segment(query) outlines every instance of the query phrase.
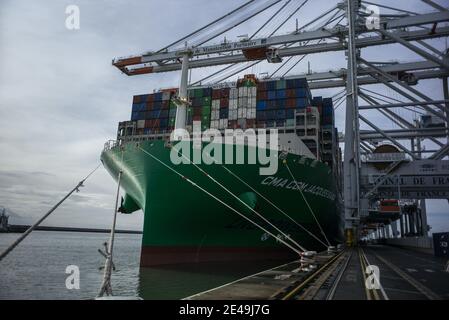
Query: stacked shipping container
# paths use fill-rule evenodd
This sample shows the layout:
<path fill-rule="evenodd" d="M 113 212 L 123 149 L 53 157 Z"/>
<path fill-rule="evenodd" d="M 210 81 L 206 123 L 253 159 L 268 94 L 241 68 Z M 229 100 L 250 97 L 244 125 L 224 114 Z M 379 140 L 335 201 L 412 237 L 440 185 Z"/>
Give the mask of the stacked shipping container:
<path fill-rule="evenodd" d="M 257 89 L 257 111 L 256 115 L 257 121 L 257 127 L 275 127 L 294 126 L 295 120 L 295 109 L 303 109 L 311 105 L 311 94 L 306 79 L 290 79 L 286 80 L 268 81 L 259 82 Z"/>
<path fill-rule="evenodd" d="M 295 110 L 303 110 L 309 106 L 316 106 L 320 114 L 320 122 L 323 127 L 334 127 L 334 118 L 332 100 L 320 97 L 313 98 L 305 78 L 259 81 L 253 75 L 248 75 L 239 81 L 236 87 L 213 89 L 208 87 L 204 88 L 195 88 L 188 90 L 190 105 L 187 109 L 187 128 L 191 128 L 193 121 L 201 121 L 202 131 L 211 128 L 217 129 L 236 128 L 257 128 L 295 127 Z M 134 96 L 133 100 L 131 120 L 137 122 L 137 134 L 148 134 L 169 132 L 174 128 L 176 112 L 176 107 L 172 98 L 177 93 L 177 89 L 170 89 L 152 94 Z"/>
<path fill-rule="evenodd" d="M 170 90 L 166 90 L 152 94 L 137 95 L 133 97 L 131 121 L 136 121 L 137 134 L 149 134 L 163 132 L 173 129 L 174 124 L 174 119 L 176 111 L 175 105 L 171 101 L 172 96 L 175 94 L 176 90 L 171 88 Z"/>

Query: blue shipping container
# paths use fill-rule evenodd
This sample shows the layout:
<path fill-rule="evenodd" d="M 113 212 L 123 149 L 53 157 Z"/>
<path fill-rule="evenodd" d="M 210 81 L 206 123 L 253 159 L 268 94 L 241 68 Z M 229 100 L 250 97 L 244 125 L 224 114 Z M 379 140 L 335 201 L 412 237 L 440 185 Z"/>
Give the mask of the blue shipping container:
<path fill-rule="evenodd" d="M 264 111 L 257 111 L 256 114 L 256 119 L 259 120 L 266 120 L 266 112 Z"/>
<path fill-rule="evenodd" d="M 307 105 L 307 101 L 309 101 L 305 98 L 297 98 L 296 101 L 296 108 L 305 108 Z"/>
<path fill-rule="evenodd" d="M 290 89 L 295 88 L 295 80 L 293 79 L 288 79 L 290 80 L 286 80 L 286 85 L 287 89 Z"/>
<path fill-rule="evenodd" d="M 298 88 L 295 90 L 295 94 L 297 98 L 304 98 L 308 96 L 308 89 L 304 88 Z"/>
<path fill-rule="evenodd" d="M 300 87 L 308 87 L 307 80 L 305 78 L 302 78 L 298 79 L 294 79 L 295 87 L 299 88 Z"/>
<path fill-rule="evenodd" d="M 228 118 L 228 113 L 229 109 L 220 109 L 220 119 L 224 119 Z"/>
<path fill-rule="evenodd" d="M 168 118 L 164 118 L 160 119 L 160 127 L 167 127 L 168 125 Z"/>
<path fill-rule="evenodd" d="M 333 107 L 333 103 L 331 98 L 324 98 L 323 101 L 323 106 L 326 107 Z"/>
<path fill-rule="evenodd" d="M 276 120 L 276 125 L 277 127 L 281 127 L 285 126 L 285 120 Z"/>
<path fill-rule="evenodd" d="M 270 128 L 274 127 L 274 123 L 275 124 L 273 120 L 270 120 L 266 121 L 266 127 Z"/>
<path fill-rule="evenodd" d="M 286 105 L 286 100 L 282 99 L 281 100 L 277 100 L 275 101 L 276 105 L 276 108 L 279 109 L 285 109 Z"/>
<path fill-rule="evenodd" d="M 158 92 L 154 94 L 154 101 L 162 101 L 163 94 L 162 92 Z"/>
<path fill-rule="evenodd" d="M 320 96 L 316 96 L 318 97 L 314 97 L 312 100 L 312 105 L 315 106 L 319 106 L 323 104 L 323 98 Z"/>
<path fill-rule="evenodd" d="M 276 81 L 270 81 L 266 83 L 266 86 L 267 90 L 275 90 L 276 88 Z"/>
<path fill-rule="evenodd" d="M 269 120 L 274 120 L 276 117 L 276 111 L 272 110 L 268 110 L 267 112 L 266 110 L 266 119 Z"/>
<path fill-rule="evenodd" d="M 161 109 L 163 110 L 160 110 L 159 118 L 167 118 L 169 115 L 169 110 L 165 109 Z"/>
<path fill-rule="evenodd" d="M 160 101 L 154 101 L 153 105 L 153 109 L 156 109 L 157 110 L 161 108 L 162 106 L 162 102 Z"/>
<path fill-rule="evenodd" d="M 286 114 L 285 110 L 277 110 L 276 113 L 276 118 L 277 120 L 281 120 L 285 119 L 286 115 Z"/>
<path fill-rule="evenodd" d="M 282 90 L 277 90 L 276 93 L 276 98 L 279 99 L 285 99 L 286 97 L 286 90 L 284 89 L 280 89 Z"/>
<path fill-rule="evenodd" d="M 276 98 L 276 91 L 272 90 L 273 91 L 268 91 L 267 93 L 269 101 L 270 100 L 275 100 Z"/>
<path fill-rule="evenodd" d="M 286 109 L 286 119 L 293 119 L 295 114 L 294 111 L 294 109 Z"/>
<path fill-rule="evenodd" d="M 257 110 L 265 110 L 267 106 L 267 105 L 266 101 L 262 100 L 258 100 L 260 101 L 257 101 L 257 106 L 256 104 Z"/>
<path fill-rule="evenodd" d="M 267 102 L 266 100 L 266 105 L 267 109 L 272 109 L 276 108 L 277 102 L 276 100 L 268 100 Z"/>

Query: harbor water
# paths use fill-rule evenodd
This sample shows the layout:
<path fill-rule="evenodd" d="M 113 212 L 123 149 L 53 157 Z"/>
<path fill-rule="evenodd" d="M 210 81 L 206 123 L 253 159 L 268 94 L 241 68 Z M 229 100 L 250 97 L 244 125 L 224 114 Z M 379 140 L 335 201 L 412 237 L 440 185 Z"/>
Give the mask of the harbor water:
<path fill-rule="evenodd" d="M 103 249 L 103 243 L 107 241 L 109 235 L 105 233 L 64 232 L 35 231 L 0 263 L 0 299 L 44 299 L 48 300 L 71 299 L 92 299 L 97 295 L 103 276 L 103 271 L 99 269 L 104 265 L 104 259 L 96 249 Z M 267 261 L 255 263 L 213 263 L 198 265 L 180 265 L 167 268 L 139 268 L 141 235 L 129 234 L 117 234 L 114 251 L 114 260 L 117 270 L 113 273 L 112 280 L 113 294 L 124 296 L 139 296 L 145 299 L 181 299 L 188 296 L 272 267 L 282 263 L 278 261 Z M 66 272 L 67 266 L 77 266 L 79 270 L 79 289 L 67 289 L 66 280 L 71 274 Z M 8 233 L 0 233 L 0 252 L 17 238 L 20 234 Z"/>

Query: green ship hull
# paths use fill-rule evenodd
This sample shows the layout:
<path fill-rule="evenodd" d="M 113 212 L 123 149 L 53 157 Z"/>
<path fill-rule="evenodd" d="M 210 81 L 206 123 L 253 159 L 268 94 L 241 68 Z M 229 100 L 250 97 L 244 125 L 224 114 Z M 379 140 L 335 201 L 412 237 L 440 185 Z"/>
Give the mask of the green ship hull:
<path fill-rule="evenodd" d="M 309 250 L 324 250 L 326 241 L 297 187 L 301 187 L 308 202 L 329 241 L 334 244 L 340 240 L 340 219 L 337 196 L 333 175 L 330 168 L 321 162 L 289 153 L 285 159 L 278 159 L 278 172 L 271 176 L 259 175 L 259 164 L 198 164 L 210 177 L 191 164 L 173 164 L 170 159 L 170 147 L 161 140 L 127 143 L 123 146 L 104 150 L 100 158 L 108 172 L 117 180 L 119 171 L 122 170 L 121 186 L 126 192 L 120 211 L 127 213 L 142 209 L 144 213 L 144 221 L 141 260 L 141 266 L 147 266 L 218 261 L 270 259 L 281 259 L 295 257 L 295 252 L 284 245 L 276 237 L 281 234 L 270 226 L 234 197 L 213 181 L 211 177 L 217 181 L 301 245 Z M 271 236 L 216 200 L 211 195 L 216 197 L 271 232 Z M 273 204 L 319 238 L 321 242 L 312 237 L 275 208 Z M 211 194 L 210 195 L 189 183 L 188 179 Z M 269 200 L 268 201 L 250 189 L 247 184 Z M 294 180 L 287 169 L 286 163 L 292 172 Z M 225 167 L 241 179 L 236 179 Z"/>

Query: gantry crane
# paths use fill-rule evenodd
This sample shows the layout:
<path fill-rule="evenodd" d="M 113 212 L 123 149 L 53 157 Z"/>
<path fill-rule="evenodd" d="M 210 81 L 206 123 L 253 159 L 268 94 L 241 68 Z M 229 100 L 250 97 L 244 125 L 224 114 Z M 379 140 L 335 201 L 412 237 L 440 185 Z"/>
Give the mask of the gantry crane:
<path fill-rule="evenodd" d="M 344 205 L 346 228 L 355 232 L 368 205 L 368 199 L 377 192 L 383 178 L 376 182 L 372 190 L 363 191 L 361 185 L 362 154 L 372 154 L 377 140 L 386 139 L 413 160 L 421 160 L 425 151 L 420 146 L 427 140 L 438 147 L 430 153 L 429 159 L 442 159 L 449 154 L 449 97 L 447 81 L 449 74 L 448 52 L 441 52 L 428 44 L 425 40 L 449 36 L 449 27 L 441 23 L 449 21 L 449 10 L 430 0 L 422 0 L 434 11 L 422 14 L 378 4 L 378 6 L 397 13 L 378 16 L 379 27 L 373 29 L 366 22 L 371 17 L 367 5 L 376 5 L 367 1 L 347 0 L 339 3 L 312 21 L 329 18 L 324 26 L 313 30 L 305 30 L 309 23 L 285 35 L 275 35 L 275 31 L 267 37 L 255 37 L 257 33 L 292 1 L 286 0 L 257 1 L 252 0 L 227 14 L 158 51 L 114 59 L 111 63 L 125 74 L 130 76 L 181 70 L 181 82 L 177 104 L 176 129 L 185 125 L 187 98 L 188 74 L 189 69 L 227 65 L 246 64 L 250 66 L 265 60 L 271 63 L 281 63 L 294 57 L 334 51 L 346 51 L 347 69 L 319 73 L 305 74 L 311 89 L 345 87 L 345 91 L 339 99 L 346 102 L 346 121 L 344 137 Z M 225 38 L 219 44 L 209 44 L 211 40 L 244 22 L 238 21 L 221 31 L 204 37 L 198 43 L 190 43 L 189 39 L 206 31 L 209 27 L 258 2 L 260 6 L 249 12 L 246 18 L 251 18 L 281 3 L 281 8 L 250 37 L 244 37 L 239 41 L 229 41 Z M 361 55 L 361 48 L 399 43 L 420 56 L 424 60 L 404 63 L 378 63 L 365 60 Z M 444 127 L 422 128 L 419 124 L 410 122 L 391 109 L 415 107 L 436 117 L 445 123 Z M 444 99 L 434 100 L 412 87 L 421 79 L 443 79 Z M 405 100 L 397 101 L 386 101 L 379 96 L 374 96 L 360 87 L 369 84 L 382 84 L 399 94 Z M 361 113 L 366 110 L 375 110 L 398 125 L 399 129 L 387 131 L 377 126 Z M 289 15 L 287 20 L 293 17 L 309 0 L 305 0 Z M 327 26 L 341 17 L 346 19 L 346 24 L 336 23 L 332 26 Z M 369 126 L 371 130 L 360 130 L 360 121 Z M 359 105 L 360 100 L 366 101 L 367 105 Z M 410 146 L 403 144 L 403 140 L 410 141 Z"/>

